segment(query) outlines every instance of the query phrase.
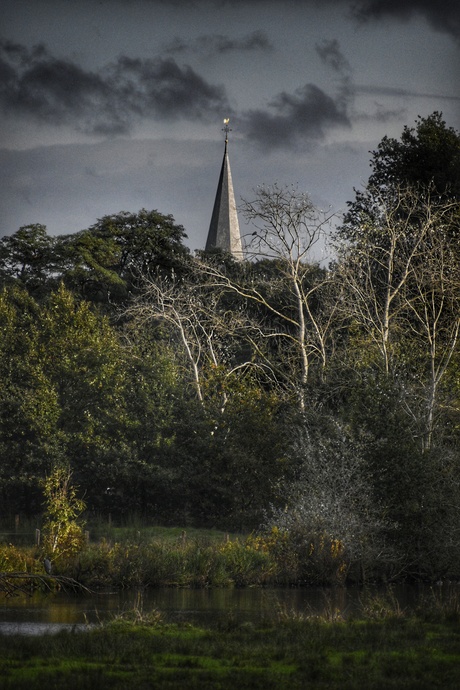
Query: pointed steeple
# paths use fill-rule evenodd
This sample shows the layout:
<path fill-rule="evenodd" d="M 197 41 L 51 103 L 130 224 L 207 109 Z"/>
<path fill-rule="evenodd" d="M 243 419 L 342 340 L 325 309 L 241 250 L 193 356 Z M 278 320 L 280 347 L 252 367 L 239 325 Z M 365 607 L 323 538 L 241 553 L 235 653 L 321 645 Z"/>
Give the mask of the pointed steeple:
<path fill-rule="evenodd" d="M 225 143 L 224 155 L 220 174 L 216 196 L 205 249 L 209 250 L 217 248 L 231 253 L 235 259 L 242 260 L 243 256 L 242 245 L 233 187 L 232 179 L 228 154 L 228 132 L 231 131 L 228 126 L 229 120 L 224 119 Z"/>

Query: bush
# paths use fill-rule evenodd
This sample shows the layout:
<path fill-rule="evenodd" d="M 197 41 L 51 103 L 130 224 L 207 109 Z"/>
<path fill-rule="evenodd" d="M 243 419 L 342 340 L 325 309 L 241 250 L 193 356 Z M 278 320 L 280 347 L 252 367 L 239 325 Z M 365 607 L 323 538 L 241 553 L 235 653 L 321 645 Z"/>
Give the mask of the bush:
<path fill-rule="evenodd" d="M 43 530 L 43 553 L 55 562 L 58 561 L 63 562 L 76 556 L 84 546 L 85 541 L 83 527 L 78 521 L 85 508 L 85 503 L 76 497 L 76 490 L 71 484 L 72 474 L 68 468 L 56 467 L 43 483 L 46 502 Z"/>
<path fill-rule="evenodd" d="M 271 556 L 257 548 L 250 539 L 241 542 L 237 539 L 224 542 L 196 541 L 182 541 L 152 540 L 148 542 L 125 542 L 112 545 L 103 539 L 98 545 L 90 545 L 81 552 L 73 565 L 68 561 L 67 575 L 74 577 L 87 586 L 94 587 L 105 587 L 112 586 L 123 588 L 170 586 L 183 587 L 208 587 L 257 585 L 271 582 L 275 570 Z"/>
<path fill-rule="evenodd" d="M 280 575 L 283 580 L 307 583 L 326 584 L 341 583 L 347 578 L 361 581 L 369 577 L 376 577 L 378 569 L 382 575 L 384 563 L 391 558 L 391 550 L 386 548 L 384 535 L 385 523 L 380 514 L 380 508 L 373 495 L 372 487 L 359 446 L 350 439 L 345 430 L 331 422 L 329 434 L 316 438 L 304 428 L 300 429 L 292 447 L 292 453 L 298 460 L 298 478 L 283 487 L 284 508 L 272 507 L 268 513 L 261 534 L 280 566 Z"/>
<path fill-rule="evenodd" d="M 32 549 L 20 548 L 10 545 L 0 545 L 0 572 L 4 573 L 13 572 L 26 572 L 33 573 L 37 571 L 41 572 L 43 570 L 42 566 L 37 567 L 37 562 L 34 557 L 34 552 Z"/>

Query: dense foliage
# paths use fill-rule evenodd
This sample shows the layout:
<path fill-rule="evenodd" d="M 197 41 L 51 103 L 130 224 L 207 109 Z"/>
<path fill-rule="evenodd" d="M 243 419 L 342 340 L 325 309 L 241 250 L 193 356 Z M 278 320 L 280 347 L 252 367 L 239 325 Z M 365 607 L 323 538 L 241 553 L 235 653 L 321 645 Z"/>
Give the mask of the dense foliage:
<path fill-rule="evenodd" d="M 184 229 L 156 211 L 107 216 L 77 235 L 50 238 L 42 225 L 30 225 L 0 240 L 0 496 L 4 514 L 35 514 L 43 510 L 42 482 L 59 466 L 70 470 L 91 515 L 121 517 L 133 512 L 156 522 L 218 526 L 227 529 L 259 529 L 261 540 L 297 563 L 302 579 L 310 576 L 313 551 L 320 561 L 339 553 L 342 577 L 460 577 L 460 367 L 459 136 L 436 113 L 404 131 L 400 142 L 385 137 L 372 158 L 369 185 L 357 194 L 334 237 L 336 261 L 327 268 L 313 261 L 310 250 L 323 239 L 329 221 L 296 188 L 262 187 L 243 209 L 255 227 L 244 263 L 214 251 L 192 258 L 183 244 Z M 273 545 L 273 527 L 280 536 Z"/>

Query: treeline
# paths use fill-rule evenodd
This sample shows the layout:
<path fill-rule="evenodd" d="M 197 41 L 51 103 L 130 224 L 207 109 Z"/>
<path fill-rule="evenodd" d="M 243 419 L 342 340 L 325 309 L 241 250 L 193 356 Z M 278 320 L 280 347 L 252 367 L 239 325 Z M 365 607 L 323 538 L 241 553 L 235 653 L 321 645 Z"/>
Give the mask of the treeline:
<path fill-rule="evenodd" d="M 68 465 L 91 514 L 119 516 L 135 513 L 155 521 L 260 531 L 290 558 L 341 557 L 345 563 L 358 563 L 363 573 L 387 578 L 460 576 L 460 353 L 458 341 L 460 325 L 460 136 L 435 113 L 404 129 L 400 140 L 384 138 L 370 160 L 372 172 L 365 190 L 357 191 L 339 227 L 295 187 L 260 187 L 242 208 L 255 230 L 246 241 L 246 261 L 239 262 L 219 252 L 191 255 L 184 245 L 185 230 L 157 211 L 107 216 L 79 234 L 50 237 L 42 225 L 27 226 L 0 241 L 0 459 L 0 497 L 5 514 L 40 512 L 43 498 L 39 483 L 55 466 Z M 314 260 L 314 250 L 328 239 L 333 260 L 326 266 Z"/>

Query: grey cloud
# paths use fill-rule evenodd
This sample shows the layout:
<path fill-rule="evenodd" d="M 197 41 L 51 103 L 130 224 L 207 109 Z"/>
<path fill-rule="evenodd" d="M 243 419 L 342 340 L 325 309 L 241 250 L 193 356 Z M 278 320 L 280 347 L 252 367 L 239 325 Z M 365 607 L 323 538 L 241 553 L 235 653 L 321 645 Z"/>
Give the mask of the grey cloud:
<path fill-rule="evenodd" d="M 288 148 L 310 144 L 315 141 L 323 139 L 328 129 L 338 126 L 350 127 L 350 120 L 342 104 L 328 95 L 318 87 L 312 84 L 307 84 L 291 94 L 284 92 L 280 93 L 269 105 L 271 112 L 260 110 L 251 110 L 244 115 L 242 124 L 247 138 L 266 149 Z"/>
<path fill-rule="evenodd" d="M 189 66 L 180 67 L 173 58 L 161 59 L 136 59 L 121 57 L 109 71 L 109 77 L 113 80 L 116 89 L 130 104 L 133 111 L 143 116 L 156 116 L 163 119 L 182 117 L 188 119 L 199 119 L 209 113 L 221 115 L 222 110 L 229 109 L 224 87 L 209 84 Z"/>
<path fill-rule="evenodd" d="M 341 112 L 345 112 L 349 104 L 354 97 L 354 88 L 352 78 L 352 72 L 350 64 L 342 52 L 339 42 L 336 38 L 331 40 L 325 40 L 315 45 L 315 49 L 324 64 L 333 69 L 337 74 L 339 78 L 339 86 L 336 104 Z"/>
<path fill-rule="evenodd" d="M 351 72 L 350 64 L 341 51 L 339 43 L 337 39 L 333 39 L 331 40 L 324 40 L 320 43 L 316 44 L 315 48 L 322 61 L 338 73 L 343 75 Z"/>
<path fill-rule="evenodd" d="M 435 105 L 442 101 L 447 101 L 460 102 L 460 96 L 445 94 L 436 94 L 395 87 L 384 87 L 376 85 L 356 85 L 353 90 L 357 96 L 361 95 L 375 97 L 373 113 L 363 112 L 355 113 L 353 119 L 358 122 L 367 121 L 376 121 L 384 123 L 397 120 L 402 122 L 407 116 L 407 110 L 404 106 L 392 108 L 383 105 L 378 99 L 380 96 L 393 98 L 397 99 L 395 103 L 400 103 L 407 104 L 408 99 L 414 99 L 433 100 Z"/>
<path fill-rule="evenodd" d="M 351 127 L 350 109 L 355 97 L 355 88 L 352 80 L 350 64 L 342 52 L 337 39 L 323 41 L 315 46 L 317 52 L 323 62 L 338 74 L 338 86 L 336 96 L 330 96 L 317 86 L 309 83 L 298 89 L 292 94 L 284 92 L 280 93 L 269 103 L 268 110 L 252 110 L 243 115 L 243 128 L 248 138 L 267 150 L 282 148 L 307 147 L 325 138 L 327 132 L 336 127 Z"/>
<path fill-rule="evenodd" d="M 418 15 L 425 17 L 430 24 L 436 29 L 449 34 L 458 40 L 460 39 L 460 3 L 456 0 L 421 0 L 360 0 L 352 5 L 352 14 L 361 21 L 376 20 L 386 17 L 392 17 L 398 20 L 406 20 Z"/>
<path fill-rule="evenodd" d="M 400 0 L 285 0 L 286 6 L 290 4 L 303 7 L 328 5 L 342 8 L 352 17 L 359 21 L 378 20 L 384 18 L 392 18 L 398 21 L 405 21 L 418 15 L 423 17 L 438 31 L 449 34 L 458 41 L 460 40 L 460 3 L 456 0 Z M 258 6 L 262 7 L 270 3 L 270 0 L 222 0 L 218 2 L 214 0 L 198 0 L 197 6 L 226 5 L 238 6 L 240 4 Z M 184 4 L 190 5 L 190 0 L 151 0 L 155 2 L 173 2 L 177 6 Z"/>
<path fill-rule="evenodd" d="M 407 109 L 403 107 L 391 109 L 386 107 L 379 103 L 374 103 L 374 112 L 370 113 L 362 112 L 355 114 L 353 118 L 355 122 L 372 122 L 385 123 L 397 121 L 404 121 L 407 116 Z"/>
<path fill-rule="evenodd" d="M 205 34 L 192 41 L 187 41 L 177 37 L 165 46 L 165 52 L 172 54 L 188 52 L 199 53 L 208 56 L 233 52 L 239 52 L 260 51 L 269 52 L 273 50 L 273 45 L 264 31 L 255 31 L 240 38 L 232 38 L 223 34 Z"/>
<path fill-rule="evenodd" d="M 87 71 L 69 60 L 53 57 L 44 46 L 37 46 L 29 50 L 20 45 L 3 42 L 0 46 L 0 108 L 14 115 L 27 115 L 37 120 L 59 125 L 66 124 L 86 133 L 94 134 L 115 135 L 128 132 L 138 118 L 178 119 L 205 119 L 230 110 L 223 87 L 209 84 L 189 66 L 179 66 L 174 59 L 133 59 L 123 56 L 114 63 L 98 71 Z"/>
<path fill-rule="evenodd" d="M 409 90 L 407 89 L 391 87 L 383 87 L 371 85 L 359 85 L 355 87 L 356 93 L 364 94 L 400 97 L 423 98 L 429 98 L 439 100 L 445 100 L 460 101 L 460 96 L 448 94 L 434 94 Z"/>
<path fill-rule="evenodd" d="M 408 89 L 393 87 L 384 87 L 376 85 L 355 85 L 354 90 L 357 96 L 361 95 L 375 97 L 373 113 L 365 112 L 359 112 L 354 114 L 354 121 L 376 121 L 384 123 L 397 120 L 402 122 L 407 116 L 407 110 L 404 106 L 392 108 L 383 105 L 378 99 L 380 96 L 397 98 L 396 103 L 401 102 L 406 104 L 409 99 L 414 99 L 433 100 L 437 105 L 441 101 L 449 101 L 460 102 L 460 96 L 430 93 L 415 91 Z"/>

